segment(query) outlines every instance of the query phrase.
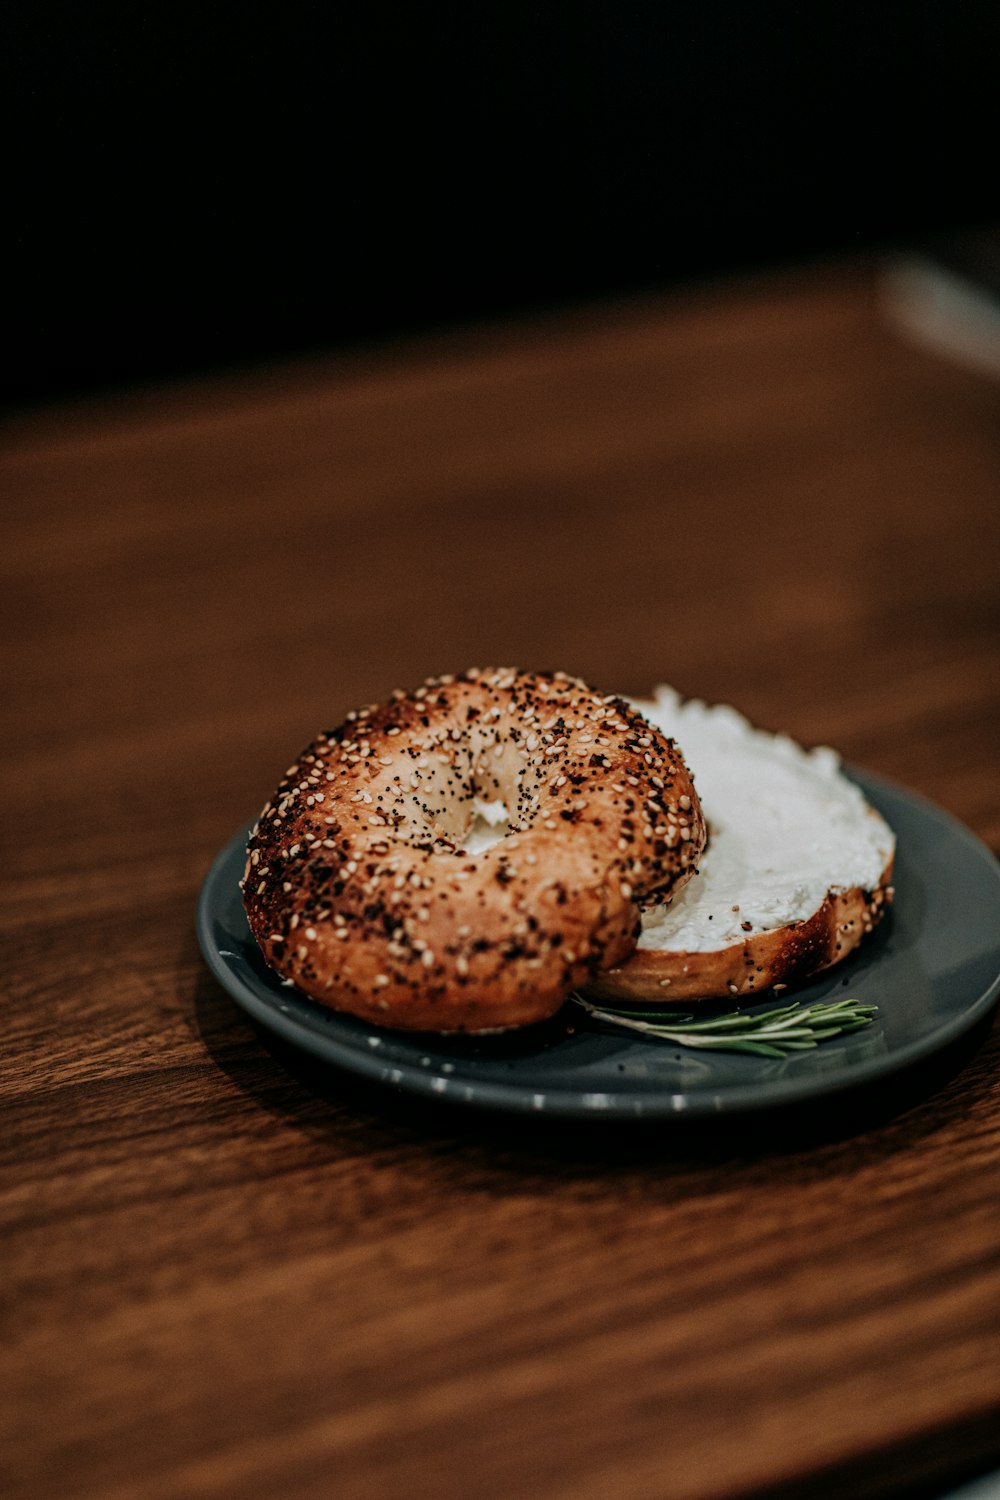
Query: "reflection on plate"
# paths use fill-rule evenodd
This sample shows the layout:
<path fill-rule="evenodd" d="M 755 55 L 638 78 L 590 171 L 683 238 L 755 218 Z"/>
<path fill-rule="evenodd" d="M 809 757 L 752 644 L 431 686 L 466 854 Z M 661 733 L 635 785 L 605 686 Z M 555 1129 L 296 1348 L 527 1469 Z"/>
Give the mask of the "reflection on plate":
<path fill-rule="evenodd" d="M 878 1004 L 879 1015 L 872 1027 L 789 1058 L 772 1060 L 727 1053 L 700 1054 L 598 1023 L 571 1004 L 550 1022 L 498 1037 L 476 1039 L 390 1032 L 326 1009 L 285 985 L 265 965 L 247 926 L 238 885 L 244 862 L 245 830 L 219 854 L 204 883 L 198 907 L 198 936 L 209 968 L 235 1001 L 258 1023 L 317 1058 L 390 1087 L 471 1106 L 565 1117 L 674 1118 L 749 1111 L 809 1100 L 884 1079 L 942 1050 L 986 1016 L 1000 995 L 1000 864 L 962 825 L 924 800 L 868 773 L 850 772 L 898 834 L 895 909 L 867 943 L 840 966 L 795 990 L 802 1001 L 851 996 Z"/>

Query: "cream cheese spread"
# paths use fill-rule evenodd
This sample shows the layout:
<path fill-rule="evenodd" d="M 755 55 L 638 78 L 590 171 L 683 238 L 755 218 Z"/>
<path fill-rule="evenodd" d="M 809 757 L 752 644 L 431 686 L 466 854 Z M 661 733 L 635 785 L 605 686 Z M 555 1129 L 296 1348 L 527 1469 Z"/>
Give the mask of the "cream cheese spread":
<path fill-rule="evenodd" d="M 646 911 L 638 947 L 669 951 L 711 952 L 745 940 L 753 932 L 769 931 L 812 916 L 831 890 L 877 888 L 895 845 L 894 835 L 882 818 L 869 807 L 860 790 L 843 775 L 837 754 L 826 747 L 807 751 L 788 738 L 756 729 L 732 708 L 682 700 L 670 687 L 658 687 L 652 701 L 634 704 L 651 722 L 677 741 L 693 777 L 709 829 L 709 842 L 696 874 L 670 904 Z"/>
<path fill-rule="evenodd" d="M 471 822 L 462 841 L 462 848 L 472 854 L 482 853 L 501 841 L 510 830 L 508 810 L 501 800 L 485 801 L 477 796 L 473 798 Z"/>

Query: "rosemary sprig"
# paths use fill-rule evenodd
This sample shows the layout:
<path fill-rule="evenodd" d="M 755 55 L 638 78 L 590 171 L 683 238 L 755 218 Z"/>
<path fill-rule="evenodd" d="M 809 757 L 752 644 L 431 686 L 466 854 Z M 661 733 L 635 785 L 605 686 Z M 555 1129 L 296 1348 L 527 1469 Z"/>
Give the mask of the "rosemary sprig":
<path fill-rule="evenodd" d="M 573 997 L 593 1018 L 690 1048 L 736 1051 L 747 1054 L 782 1058 L 798 1051 L 811 1050 L 824 1041 L 869 1026 L 877 1014 L 877 1006 L 855 999 L 778 1006 L 755 1014 L 736 1011 L 701 1019 L 677 1011 L 598 1006 L 577 994 Z"/>

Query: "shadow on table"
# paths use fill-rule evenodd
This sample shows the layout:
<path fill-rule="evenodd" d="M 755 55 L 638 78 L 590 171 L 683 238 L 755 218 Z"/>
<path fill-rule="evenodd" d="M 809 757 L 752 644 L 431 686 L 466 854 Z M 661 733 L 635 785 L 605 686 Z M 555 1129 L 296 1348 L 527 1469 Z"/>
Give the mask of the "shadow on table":
<path fill-rule="evenodd" d="M 336 1141 L 347 1133 L 355 1140 L 359 1128 L 371 1130 L 377 1139 L 418 1142 L 423 1149 L 483 1156 L 498 1166 L 513 1163 L 562 1175 L 617 1164 L 672 1163 L 692 1166 L 798 1154 L 851 1141 L 855 1154 L 861 1142 L 877 1158 L 964 1118 L 993 1074 L 987 1059 L 1000 1045 L 996 1040 L 972 1067 L 992 1028 L 992 1016 L 931 1059 L 881 1081 L 808 1105 L 782 1106 L 760 1113 L 691 1120 L 559 1119 L 537 1115 L 523 1116 L 428 1099 L 359 1078 L 315 1059 L 249 1021 L 208 973 L 200 974 L 193 998 L 195 1022 L 208 1053 L 238 1088 L 268 1110 L 312 1135 Z"/>

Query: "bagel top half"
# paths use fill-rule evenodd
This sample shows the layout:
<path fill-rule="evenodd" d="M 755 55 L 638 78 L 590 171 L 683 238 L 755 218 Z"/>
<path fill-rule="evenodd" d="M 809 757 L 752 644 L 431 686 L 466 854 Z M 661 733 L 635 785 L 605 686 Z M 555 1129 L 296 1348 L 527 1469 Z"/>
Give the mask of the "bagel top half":
<path fill-rule="evenodd" d="M 268 964 L 318 1001 L 382 1025 L 443 1031 L 491 1031 L 522 1025 L 553 1014 L 573 987 L 630 955 L 640 928 L 640 908 L 669 898 L 693 874 L 705 840 L 704 818 L 677 746 L 619 697 L 601 695 L 567 674 L 530 674 L 502 669 L 432 679 L 412 693 L 396 692 L 387 704 L 358 711 L 318 739 L 298 758 L 261 814 L 250 839 L 243 889 L 249 923 Z M 465 846 L 479 810 L 507 830 L 488 847 Z"/>

